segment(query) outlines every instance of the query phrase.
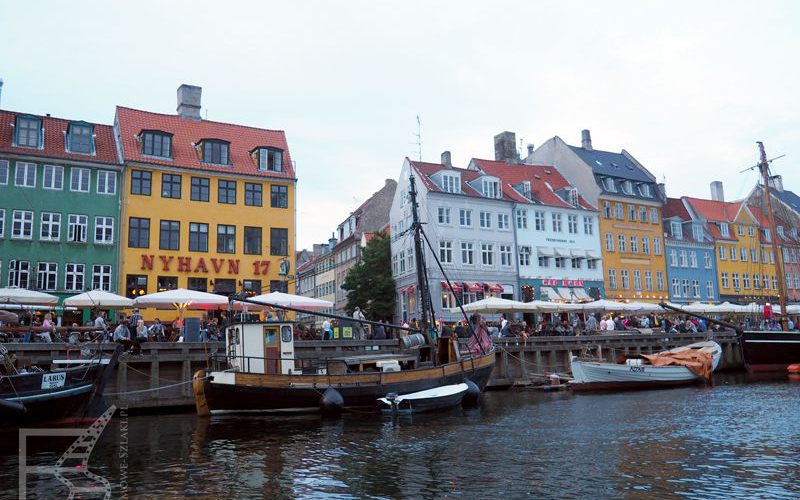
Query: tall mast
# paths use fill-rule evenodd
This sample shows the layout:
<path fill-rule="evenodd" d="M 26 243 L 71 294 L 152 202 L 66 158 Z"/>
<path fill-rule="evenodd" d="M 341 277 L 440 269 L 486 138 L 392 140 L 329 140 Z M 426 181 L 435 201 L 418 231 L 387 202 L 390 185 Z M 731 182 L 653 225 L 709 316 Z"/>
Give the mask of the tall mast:
<path fill-rule="evenodd" d="M 769 186 L 769 164 L 763 143 L 757 142 L 760 152 L 760 160 L 759 167 L 762 178 L 764 189 L 765 202 L 769 226 L 771 245 L 775 258 L 776 269 L 778 288 L 778 297 L 781 310 L 781 322 L 783 330 L 788 328 L 785 320 L 787 292 L 784 273 L 784 269 L 782 256 L 778 246 L 778 238 L 772 205 L 771 196 Z"/>
<path fill-rule="evenodd" d="M 426 271 L 424 251 L 421 235 L 422 228 L 418 212 L 417 193 L 415 179 L 413 173 L 409 177 L 410 185 L 409 195 L 411 199 L 412 219 L 412 226 L 414 233 L 414 242 L 417 271 L 417 278 L 421 304 L 421 319 L 420 323 L 422 332 L 428 337 L 432 323 L 431 300 Z"/>

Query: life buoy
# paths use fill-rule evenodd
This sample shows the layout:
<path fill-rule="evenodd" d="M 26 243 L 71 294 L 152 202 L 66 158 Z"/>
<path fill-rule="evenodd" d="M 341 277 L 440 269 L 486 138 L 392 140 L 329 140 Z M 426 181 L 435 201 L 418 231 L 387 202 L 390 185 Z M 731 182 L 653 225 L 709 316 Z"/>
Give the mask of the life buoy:
<path fill-rule="evenodd" d="M 800 363 L 796 363 L 796 364 L 789 365 L 787 368 L 788 373 L 799 374 L 800 374 Z"/>

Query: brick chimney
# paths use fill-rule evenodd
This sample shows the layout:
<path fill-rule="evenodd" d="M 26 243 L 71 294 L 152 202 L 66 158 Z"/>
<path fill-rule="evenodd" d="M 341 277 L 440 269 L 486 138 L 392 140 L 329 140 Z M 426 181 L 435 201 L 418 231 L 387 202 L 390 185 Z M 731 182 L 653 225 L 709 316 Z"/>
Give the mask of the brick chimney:
<path fill-rule="evenodd" d="M 177 113 L 182 118 L 192 120 L 201 120 L 201 98 L 202 88 L 198 86 L 183 84 L 177 89 Z"/>
<path fill-rule="evenodd" d="M 590 132 L 588 129 L 584 129 L 581 134 L 582 138 L 581 140 L 582 146 L 582 148 L 589 151 L 593 150 Z"/>
<path fill-rule="evenodd" d="M 518 162 L 519 158 L 517 153 L 515 133 L 506 131 L 499 134 L 494 137 L 495 161 Z"/>
<path fill-rule="evenodd" d="M 444 167 L 448 168 L 452 168 L 451 153 L 450 151 L 445 151 L 441 153 L 441 163 Z"/>
<path fill-rule="evenodd" d="M 769 177 L 769 183 L 770 187 L 776 190 L 777 192 L 782 193 L 784 190 L 782 180 L 782 175 L 774 175 Z"/>
<path fill-rule="evenodd" d="M 529 156 L 533 155 L 535 148 L 534 149 L 534 144 L 530 143 L 528 143 L 527 146 L 527 152 L 528 156 Z"/>
<path fill-rule="evenodd" d="M 714 181 L 710 183 L 711 196 L 712 200 L 724 202 L 724 198 L 723 183 L 720 181 Z"/>

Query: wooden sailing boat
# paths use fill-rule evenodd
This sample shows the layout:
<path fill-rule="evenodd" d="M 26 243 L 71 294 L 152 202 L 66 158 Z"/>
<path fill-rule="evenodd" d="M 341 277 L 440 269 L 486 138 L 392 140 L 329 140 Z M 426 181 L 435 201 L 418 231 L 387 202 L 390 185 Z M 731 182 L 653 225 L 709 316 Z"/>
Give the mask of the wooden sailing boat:
<path fill-rule="evenodd" d="M 396 354 L 358 355 L 333 358 L 299 360 L 294 356 L 293 325 L 292 321 L 244 323 L 233 324 L 226 328 L 226 353 L 212 358 L 213 368 L 195 373 L 193 386 L 198 414 L 202 416 L 220 412 L 292 411 L 336 413 L 349 408 L 378 409 L 378 399 L 390 394 L 404 395 L 465 382 L 469 389 L 463 400 L 465 404 L 474 403 L 487 384 L 495 362 L 495 353 L 486 331 L 477 327 L 472 329 L 473 338 L 469 352 L 462 352 L 455 336 L 439 336 L 434 329 L 435 322 L 428 288 L 422 226 L 419 220 L 415 181 L 412 174 L 409 194 L 412 208 L 416 261 L 422 311 L 420 332 L 409 334 L 408 348 Z M 314 313 L 318 315 L 350 322 L 358 321 L 351 318 L 330 314 Z M 243 301 L 294 311 L 298 309 L 243 299 Z M 394 325 L 395 330 L 411 330 Z M 378 325 L 369 320 L 357 322 Z"/>
<path fill-rule="evenodd" d="M 800 335 L 787 331 L 787 299 L 788 295 L 784 269 L 783 254 L 778 247 L 779 240 L 769 187 L 770 183 L 769 166 L 763 143 L 758 142 L 760 153 L 760 161 L 758 166 L 760 171 L 763 185 L 765 210 L 770 232 L 772 236 L 771 241 L 772 249 L 775 256 L 776 273 L 781 316 L 781 331 L 743 331 L 740 340 L 745 365 L 748 370 L 754 372 L 777 371 L 785 372 L 789 364 L 800 362 Z"/>

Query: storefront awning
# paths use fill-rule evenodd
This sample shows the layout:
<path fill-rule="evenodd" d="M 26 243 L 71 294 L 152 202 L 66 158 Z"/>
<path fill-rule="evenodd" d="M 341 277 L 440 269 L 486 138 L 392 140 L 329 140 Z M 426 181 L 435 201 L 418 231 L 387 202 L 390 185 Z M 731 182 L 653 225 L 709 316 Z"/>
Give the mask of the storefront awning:
<path fill-rule="evenodd" d="M 504 291 L 503 285 L 496 283 L 487 283 L 485 284 L 489 293 L 503 293 Z"/>
<path fill-rule="evenodd" d="M 555 254 L 560 257 L 568 257 L 570 254 L 568 250 L 563 248 L 555 248 Z"/>
<path fill-rule="evenodd" d="M 578 299 L 576 291 L 578 289 L 574 288 L 559 287 L 557 290 L 559 294 L 564 298 L 568 300 L 576 300 Z"/>
<path fill-rule="evenodd" d="M 550 257 L 554 256 L 554 253 L 552 248 L 546 247 L 537 247 L 537 252 L 539 256 Z"/>
<path fill-rule="evenodd" d="M 466 292 L 476 293 L 484 291 L 483 290 L 483 286 L 481 283 L 477 282 L 464 282 L 463 285 Z"/>
<path fill-rule="evenodd" d="M 407 286 L 400 289 L 399 293 L 402 295 L 409 295 L 413 293 L 416 286 L 412 284 Z"/>
<path fill-rule="evenodd" d="M 588 296 L 588 295 L 583 288 L 575 288 L 573 290 L 576 296 L 579 300 L 592 300 L 590 296 Z"/>
<path fill-rule="evenodd" d="M 591 259 L 600 259 L 600 257 L 599 253 L 593 250 L 588 250 L 587 253 L 587 257 Z"/>
<path fill-rule="evenodd" d="M 586 256 L 586 251 L 582 250 L 570 249 L 570 253 L 573 258 L 585 258 Z"/>
<path fill-rule="evenodd" d="M 558 294 L 554 288 L 550 287 L 544 287 L 543 285 L 540 289 L 541 300 L 559 300 L 563 298 Z"/>
<path fill-rule="evenodd" d="M 460 283 L 458 282 L 451 282 L 452 287 L 447 285 L 449 284 L 445 281 L 441 281 L 440 283 L 443 291 L 450 291 L 454 293 L 459 293 L 462 291 L 462 287 Z"/>

